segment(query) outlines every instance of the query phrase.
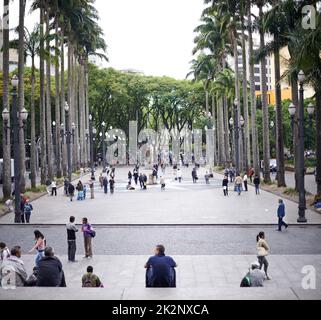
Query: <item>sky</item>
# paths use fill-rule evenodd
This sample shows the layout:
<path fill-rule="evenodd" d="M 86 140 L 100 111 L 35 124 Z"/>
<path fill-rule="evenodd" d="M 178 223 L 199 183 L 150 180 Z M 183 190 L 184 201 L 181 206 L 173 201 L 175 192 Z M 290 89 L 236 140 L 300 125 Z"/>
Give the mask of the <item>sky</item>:
<path fill-rule="evenodd" d="M 110 61 L 104 66 L 110 66 L 120 70 L 133 69 L 140 71 L 147 75 L 163 76 L 164 75 L 179 79 L 184 79 L 189 71 L 192 58 L 193 40 L 195 36 L 193 30 L 199 23 L 199 19 L 204 7 L 202 0 L 97 0 L 95 6 L 98 10 L 100 17 L 100 24 L 104 31 L 108 49 L 107 53 Z M 18 0 L 14 0 L 11 6 L 11 14 L 10 27 L 18 23 Z M 29 4 L 26 11 L 26 26 L 31 29 L 34 23 L 38 22 L 39 13 L 29 15 Z"/>

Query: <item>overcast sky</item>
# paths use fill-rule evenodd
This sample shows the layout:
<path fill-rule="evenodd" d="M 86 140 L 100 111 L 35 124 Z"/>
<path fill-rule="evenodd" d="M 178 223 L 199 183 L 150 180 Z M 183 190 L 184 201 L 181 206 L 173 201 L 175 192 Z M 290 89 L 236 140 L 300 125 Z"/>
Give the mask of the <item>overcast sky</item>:
<path fill-rule="evenodd" d="M 199 23 L 199 18 L 204 7 L 203 0 L 97 0 L 95 5 L 101 18 L 100 24 L 104 30 L 106 41 L 108 45 L 108 56 L 110 61 L 108 65 L 118 69 L 135 69 L 143 72 L 147 75 L 154 75 L 161 76 L 165 75 L 180 79 L 184 79 L 189 70 L 189 63 L 192 59 L 193 38 L 194 38 L 193 30 Z M 11 17 L 10 26 L 18 22 L 18 0 L 15 0 L 11 7 Z M 26 25 L 29 29 L 39 18 L 38 14 L 29 15 L 29 7 L 27 7 Z"/>

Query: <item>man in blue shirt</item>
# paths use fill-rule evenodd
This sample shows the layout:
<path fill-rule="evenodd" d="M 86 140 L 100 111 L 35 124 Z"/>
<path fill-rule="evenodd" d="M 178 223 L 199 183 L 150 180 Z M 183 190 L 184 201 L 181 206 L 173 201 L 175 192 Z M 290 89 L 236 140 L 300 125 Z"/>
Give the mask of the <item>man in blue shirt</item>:
<path fill-rule="evenodd" d="M 285 226 L 286 230 L 288 228 L 288 224 L 286 224 L 283 220 L 285 216 L 285 207 L 284 203 L 282 199 L 280 199 L 279 202 L 279 206 L 277 211 L 278 221 L 278 230 L 276 230 L 282 232 L 282 226 Z"/>
<path fill-rule="evenodd" d="M 175 269 L 177 266 L 176 262 L 170 257 L 165 255 L 165 247 L 162 245 L 157 245 L 155 251 L 155 255 L 149 258 L 149 259 L 145 265 L 146 271 L 146 287 L 176 287 L 176 278 Z"/>

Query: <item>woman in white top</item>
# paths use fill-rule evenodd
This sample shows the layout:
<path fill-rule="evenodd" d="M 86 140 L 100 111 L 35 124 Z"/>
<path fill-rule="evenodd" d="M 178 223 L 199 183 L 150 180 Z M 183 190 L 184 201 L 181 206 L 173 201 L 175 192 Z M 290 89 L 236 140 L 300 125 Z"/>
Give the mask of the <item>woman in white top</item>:
<path fill-rule="evenodd" d="M 264 270 L 266 275 L 266 279 L 271 281 L 271 277 L 267 274 L 269 264 L 266 257 L 268 256 L 270 248 L 269 247 L 265 238 L 265 233 L 261 231 L 257 237 L 257 248 L 258 260 L 260 264 L 260 269 L 262 269 L 263 264 L 264 266 Z"/>
<path fill-rule="evenodd" d="M 56 182 L 54 179 L 51 184 L 51 195 L 54 196 L 54 195 L 57 196 L 57 187 Z"/>

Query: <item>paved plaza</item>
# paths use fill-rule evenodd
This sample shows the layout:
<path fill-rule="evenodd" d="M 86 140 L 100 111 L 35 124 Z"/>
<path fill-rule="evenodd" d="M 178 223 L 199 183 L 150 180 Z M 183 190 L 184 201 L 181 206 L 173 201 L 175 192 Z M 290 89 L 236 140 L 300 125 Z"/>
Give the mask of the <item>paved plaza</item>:
<path fill-rule="evenodd" d="M 126 190 L 128 172 L 131 168 L 116 169 L 116 186 L 115 195 L 105 194 L 96 181 L 95 188 L 95 199 L 91 201 L 90 196 L 84 201 L 69 201 L 60 188 L 57 197 L 45 196 L 33 202 L 34 210 L 30 226 L 12 224 L 13 213 L 0 218 L 0 240 L 6 242 L 10 246 L 17 244 L 21 245 L 23 252 L 23 259 L 30 274 L 34 265 L 34 255 L 26 255 L 33 243 L 33 230 L 39 228 L 45 235 L 49 245 L 54 247 L 57 256 L 61 259 L 66 276 L 67 289 L 43 289 L 37 288 L 0 291 L 0 299 L 31 299 L 42 298 L 51 300 L 68 298 L 94 300 L 114 299 L 119 300 L 138 299 L 206 300 L 225 299 L 288 299 L 292 300 L 309 299 L 321 299 L 321 215 L 313 211 L 307 210 L 308 224 L 302 225 L 297 224 L 297 203 L 286 200 L 286 221 L 290 223 L 289 229 L 281 233 L 276 231 L 278 197 L 270 193 L 262 191 L 257 197 L 252 186 L 239 197 L 234 191 L 231 183 L 229 197 L 224 197 L 222 190 L 222 176 L 216 173 L 209 186 L 205 184 L 205 169 L 201 168 L 198 173 L 199 179 L 197 184 L 192 183 L 191 168 L 183 168 L 183 181 L 180 185 L 174 178 L 174 173 L 170 167 L 166 171 L 166 191 L 160 191 L 160 185 L 149 186 L 145 192 L 138 187 L 132 191 Z M 177 261 L 177 289 L 145 289 L 145 275 L 144 264 L 158 243 L 164 244 L 168 253 Z M 66 232 L 65 227 L 70 215 L 75 215 L 78 226 L 84 216 L 94 225 L 97 233 L 93 246 L 94 256 L 92 260 L 82 259 L 83 241 L 81 233 L 77 239 L 77 263 L 68 263 L 66 255 Z M 269 272 L 273 279 L 265 282 L 265 288 L 240 289 L 240 281 L 247 271 L 251 262 L 256 261 L 256 235 L 261 231 L 265 231 L 271 250 Z M 96 274 L 100 276 L 106 288 L 87 293 L 86 289 L 80 290 L 81 286 L 80 280 L 88 265 L 92 265 Z M 306 265 L 314 267 L 316 274 L 316 290 L 303 290 L 302 281 L 305 275 L 301 271 Z M 90 176 L 84 176 L 81 181 L 88 183 Z M 145 170 L 147 176 L 151 170 Z M 100 171 L 96 171 L 97 180 Z"/>
<path fill-rule="evenodd" d="M 234 185 L 230 185 L 230 196 L 224 198 L 222 188 L 222 176 L 216 173 L 210 185 L 205 185 L 205 169 L 201 168 L 198 173 L 199 179 L 198 184 L 193 184 L 191 178 L 191 168 L 183 168 L 183 181 L 180 185 L 174 178 L 173 170 L 168 168 L 165 175 L 166 179 L 166 190 L 162 192 L 159 185 L 148 186 L 148 190 L 141 190 L 139 186 L 133 191 L 126 190 L 128 171 L 134 168 L 117 168 L 116 173 L 116 188 L 114 196 L 110 194 L 105 195 L 96 181 L 95 188 L 95 200 L 88 199 L 84 202 L 78 201 L 70 202 L 63 194 L 63 189 L 59 189 L 58 197 L 45 196 L 33 202 L 34 210 L 31 221 L 34 224 L 65 224 L 71 213 L 75 216 L 79 223 L 83 217 L 88 217 L 91 223 L 96 224 L 183 224 L 233 224 L 237 225 L 258 224 L 276 224 L 276 213 L 278 202 L 278 197 L 262 190 L 260 196 L 255 195 L 254 188 L 250 186 L 248 192 L 243 192 L 241 196 L 232 191 Z M 291 201 L 285 200 L 286 210 L 286 220 L 291 224 L 297 224 L 298 210 L 298 205 Z M 308 209 L 306 213 L 309 224 L 321 224 L 321 215 Z M 0 224 L 8 224 L 13 223 L 13 214 L 0 218 Z M 90 176 L 85 176 L 82 180 L 87 183 Z M 98 179 L 99 170 L 95 175 Z M 150 169 L 145 174 L 151 174 Z"/>

